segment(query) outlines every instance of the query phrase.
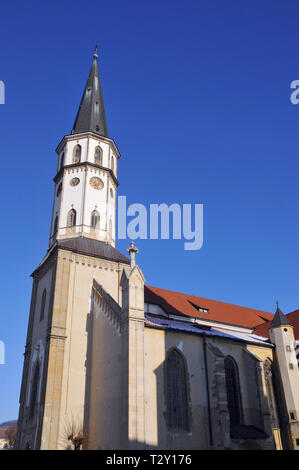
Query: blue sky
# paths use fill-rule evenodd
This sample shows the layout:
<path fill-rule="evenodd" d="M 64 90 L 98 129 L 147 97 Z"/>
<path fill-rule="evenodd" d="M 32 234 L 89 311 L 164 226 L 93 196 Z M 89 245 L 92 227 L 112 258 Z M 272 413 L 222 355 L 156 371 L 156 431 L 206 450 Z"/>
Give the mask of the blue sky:
<path fill-rule="evenodd" d="M 0 147 L 2 166 L 0 191 L 2 204 L 1 257 L 0 281 L 2 286 L 0 336 L 6 347 L 6 365 L 0 365 L 0 421 L 17 417 L 20 385 L 32 282 L 30 275 L 47 251 L 56 164 L 55 149 L 61 138 L 71 130 L 91 64 L 94 45 L 99 43 L 99 64 L 109 132 L 116 142 L 122 155 L 119 164 L 119 195 L 126 195 L 128 203 L 200 203 L 204 204 L 204 244 L 200 251 L 183 251 L 183 241 L 135 240 L 140 252 L 137 259 L 148 284 L 273 312 L 277 298 L 284 313 L 299 308 L 298 269 L 298 235 L 299 107 L 290 103 L 290 82 L 299 78 L 298 2 L 268 0 L 160 1 L 67 1 L 1 1 L 0 33 L 0 78 L 6 85 L 6 104 L 0 106 Z M 124 253 L 130 240 L 120 240 L 117 248 Z"/>

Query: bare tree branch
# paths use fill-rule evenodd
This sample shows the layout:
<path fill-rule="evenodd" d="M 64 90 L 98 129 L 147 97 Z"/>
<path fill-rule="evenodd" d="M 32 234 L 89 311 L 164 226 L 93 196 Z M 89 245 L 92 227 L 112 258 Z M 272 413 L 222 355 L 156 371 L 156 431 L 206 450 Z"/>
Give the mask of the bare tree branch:
<path fill-rule="evenodd" d="M 83 445 L 87 440 L 87 437 L 84 431 L 82 422 L 78 420 L 75 420 L 73 416 L 69 419 L 67 419 L 64 428 L 63 436 L 64 440 L 68 443 L 68 449 L 70 446 L 70 441 L 72 444 L 72 450 L 81 450 Z"/>
<path fill-rule="evenodd" d="M 7 443 L 5 446 L 5 449 L 12 449 L 14 448 L 15 438 L 16 438 L 17 426 L 15 425 L 6 429 L 4 435 L 8 442 Z"/>

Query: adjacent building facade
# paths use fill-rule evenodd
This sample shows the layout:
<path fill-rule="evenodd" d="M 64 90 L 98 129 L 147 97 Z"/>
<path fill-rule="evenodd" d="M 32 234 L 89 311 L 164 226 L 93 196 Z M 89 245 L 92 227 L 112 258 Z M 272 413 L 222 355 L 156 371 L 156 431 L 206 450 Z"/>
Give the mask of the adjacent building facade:
<path fill-rule="evenodd" d="M 115 143 L 108 134 L 98 68 L 97 54 L 95 50 L 92 66 L 71 134 L 64 137 L 57 148 L 58 158 L 48 252 L 33 274 L 33 284 L 22 380 L 16 449 L 65 449 L 69 447 L 68 430 L 71 424 L 81 429 L 84 436 L 81 447 L 88 449 L 299 449 L 299 373 L 296 349 L 299 336 L 299 311 L 284 316 L 277 304 L 276 315 L 255 310 L 146 286 L 143 272 L 134 260 L 138 249 L 131 243 L 126 257 L 116 249 L 116 221 L 117 173 L 120 154 Z"/>

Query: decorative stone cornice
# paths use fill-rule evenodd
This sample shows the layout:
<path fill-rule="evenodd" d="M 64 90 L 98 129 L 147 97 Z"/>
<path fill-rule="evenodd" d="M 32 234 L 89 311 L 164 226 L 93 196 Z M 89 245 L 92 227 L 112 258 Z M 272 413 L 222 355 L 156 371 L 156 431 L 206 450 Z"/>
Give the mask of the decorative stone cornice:
<path fill-rule="evenodd" d="M 114 183 L 115 183 L 116 187 L 118 187 L 119 183 L 112 170 L 106 167 L 98 165 L 94 163 L 88 161 L 84 161 L 86 162 L 75 163 L 68 165 L 64 165 L 58 172 L 53 179 L 55 183 L 59 182 L 62 176 L 63 176 L 64 170 L 71 169 L 79 168 L 83 168 L 87 171 L 88 167 L 101 170 L 107 173 L 109 173 L 112 178 Z"/>

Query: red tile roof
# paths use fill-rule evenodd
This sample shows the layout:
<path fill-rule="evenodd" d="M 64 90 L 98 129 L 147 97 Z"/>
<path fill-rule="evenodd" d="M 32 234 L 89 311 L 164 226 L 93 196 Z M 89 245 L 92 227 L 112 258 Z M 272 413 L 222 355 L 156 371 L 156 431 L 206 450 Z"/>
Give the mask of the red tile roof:
<path fill-rule="evenodd" d="M 296 340 L 298 339 L 299 341 L 299 310 L 296 310 L 286 315 L 287 319 L 288 319 L 294 328 L 294 335 Z M 269 321 L 257 326 L 254 333 L 260 336 L 263 336 L 268 338 L 270 337 L 269 333 L 269 329 L 271 325 L 271 321 Z"/>
<path fill-rule="evenodd" d="M 217 301 L 207 299 L 190 295 L 167 290 L 149 286 L 145 286 L 145 302 L 161 305 L 164 311 L 171 314 L 184 315 L 200 318 L 207 320 L 212 320 L 228 324 L 253 328 L 257 325 L 270 321 L 270 324 L 274 315 L 271 313 Z M 195 306 L 204 309 L 208 309 L 208 313 L 200 312 Z"/>
<path fill-rule="evenodd" d="M 7 439 L 7 430 L 6 428 L 4 429 L 0 429 L 0 439 Z"/>

